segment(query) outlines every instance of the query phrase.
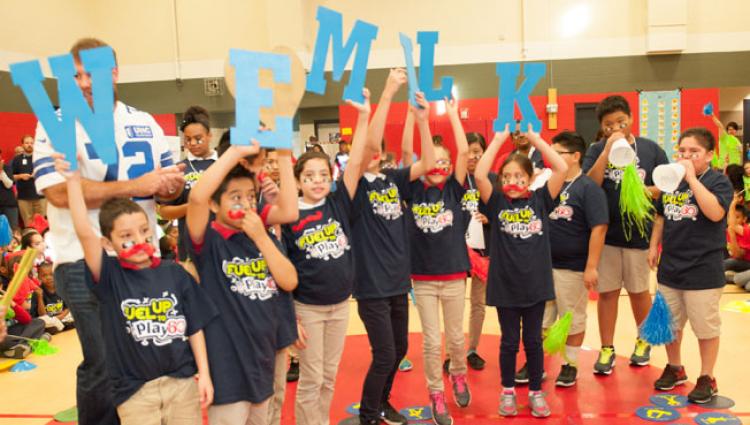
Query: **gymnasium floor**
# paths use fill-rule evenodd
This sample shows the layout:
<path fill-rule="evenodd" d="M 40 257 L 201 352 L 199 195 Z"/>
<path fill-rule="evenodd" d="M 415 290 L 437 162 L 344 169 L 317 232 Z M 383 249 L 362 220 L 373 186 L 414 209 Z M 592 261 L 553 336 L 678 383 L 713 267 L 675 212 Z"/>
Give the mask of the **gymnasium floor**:
<path fill-rule="evenodd" d="M 547 358 L 546 367 L 549 376 L 543 386 L 552 407 L 553 415 L 547 422 L 556 424 L 603 423 L 610 425 L 647 422 L 635 417 L 635 409 L 649 404 L 649 396 L 653 394 L 652 383 L 666 363 L 665 350 L 659 346 L 652 351 L 652 366 L 638 369 L 627 366 L 627 358 L 630 354 L 636 334 L 627 296 L 620 296 L 620 312 L 615 341 L 619 356 L 614 374 L 607 378 L 594 377 L 590 371 L 596 356 L 595 351 L 583 351 L 578 386 L 568 389 L 556 389 L 552 383 L 559 370 L 559 358 Z M 75 333 L 71 331 L 54 337 L 52 344 L 60 348 L 60 353 L 50 356 L 32 355 L 27 359 L 38 367 L 30 372 L 0 372 L 0 425 L 32 425 L 55 424 L 52 415 L 75 404 L 75 368 L 82 358 Z M 750 423 L 750 395 L 746 389 L 750 376 L 747 365 L 750 358 L 750 315 L 722 311 L 722 344 L 716 373 L 721 394 L 735 400 L 736 406 L 730 410 L 745 423 Z M 457 424 L 479 424 L 499 421 L 496 411 L 499 377 L 497 356 L 499 327 L 494 309 L 488 308 L 484 328 L 485 337 L 478 350 L 488 363 L 486 369 L 480 372 L 469 371 L 469 381 L 473 395 L 472 405 L 465 409 L 457 408 L 448 394 L 449 408 Z M 357 401 L 363 376 L 369 362 L 369 350 L 363 326 L 356 314 L 356 304 L 352 302 L 348 341 L 337 384 L 331 424 L 335 424 L 349 416 L 345 410 Z M 398 374 L 392 401 L 397 408 L 429 406 L 422 367 L 420 325 L 416 309 L 412 306 L 410 310 L 410 347 L 408 357 L 416 364 L 413 371 Z M 683 344 L 683 359 L 689 377 L 693 383 L 700 368 L 697 343 L 689 329 Z M 589 317 L 585 347 L 597 348 L 599 344 L 595 301 L 588 304 Z M 721 303 L 750 299 L 750 295 L 732 285 L 727 285 Z M 291 424 L 292 398 L 296 384 L 289 384 L 282 424 Z M 692 407 L 680 410 L 682 419 L 670 423 L 693 423 L 693 416 L 708 410 Z M 538 423 L 528 415 L 528 409 L 522 409 L 515 423 Z M 519 388 L 519 404 L 526 404 L 525 390 Z M 673 392 L 687 395 L 692 385 Z"/>

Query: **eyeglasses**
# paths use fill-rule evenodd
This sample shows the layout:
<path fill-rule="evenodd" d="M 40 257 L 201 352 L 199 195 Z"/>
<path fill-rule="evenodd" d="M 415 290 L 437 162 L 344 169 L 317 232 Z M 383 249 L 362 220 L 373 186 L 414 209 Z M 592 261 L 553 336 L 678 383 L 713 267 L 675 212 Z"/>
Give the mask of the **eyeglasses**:
<path fill-rule="evenodd" d="M 449 166 L 450 164 L 450 160 L 445 159 L 441 159 L 436 161 L 436 165 L 441 166 Z"/>

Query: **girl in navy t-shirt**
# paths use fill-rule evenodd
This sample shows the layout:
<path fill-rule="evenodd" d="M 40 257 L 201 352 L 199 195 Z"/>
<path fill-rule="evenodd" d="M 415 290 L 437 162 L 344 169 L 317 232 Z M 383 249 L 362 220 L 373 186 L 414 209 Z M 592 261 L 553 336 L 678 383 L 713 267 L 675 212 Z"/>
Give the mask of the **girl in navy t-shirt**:
<path fill-rule="evenodd" d="M 299 199 L 299 220 L 282 227 L 283 240 L 289 257 L 297 269 L 299 283 L 294 293 L 295 309 L 302 332 L 306 337 L 305 348 L 299 352 L 300 373 L 295 402 L 295 416 L 298 424 L 307 425 L 326 423 L 330 415 L 330 408 L 339 362 L 344 348 L 349 316 L 349 304 L 354 278 L 354 258 L 351 247 L 351 226 L 350 221 L 352 200 L 367 163 L 364 158 L 371 158 L 375 152 L 366 146 L 367 125 L 370 112 L 369 91 L 364 89 L 365 102 L 361 104 L 349 103 L 358 110 L 358 121 L 347 166 L 335 192 L 331 192 L 332 171 L 329 157 L 323 152 L 308 151 L 298 159 L 293 170 L 302 195 Z"/>
<path fill-rule="evenodd" d="M 451 162 L 450 151 L 442 145 L 435 148 L 436 166 L 422 179 L 411 183 L 411 196 L 407 203 L 409 230 L 411 246 L 411 275 L 414 283 L 415 299 L 422 326 L 425 373 L 433 414 L 437 424 L 448 424 L 452 422 L 445 399 L 441 360 L 440 306 L 442 306 L 447 348 L 451 359 L 449 372 L 455 401 L 461 407 L 466 407 L 470 402 L 470 394 L 466 378 L 467 369 L 463 330 L 463 314 L 464 310 L 467 272 L 470 268 L 465 236 L 471 214 L 462 204 L 465 192 L 464 183 L 467 175 L 468 143 L 459 118 L 456 100 L 446 100 L 446 106 L 456 141 L 457 156 L 454 171 Z M 411 157 L 411 144 L 404 143 L 404 156 Z"/>
<path fill-rule="evenodd" d="M 521 330 L 523 324 L 523 339 L 530 379 L 529 388 L 529 403 L 533 417 L 545 417 L 550 415 L 550 410 L 541 391 L 541 383 L 543 371 L 542 324 L 545 302 L 555 298 L 552 276 L 548 217 L 553 208 L 553 201 L 561 190 L 567 171 L 567 164 L 530 126 L 526 136 L 548 161 L 552 168 L 552 175 L 545 185 L 534 191 L 529 191 L 533 173 L 533 166 L 528 157 L 516 154 L 510 155 L 504 162 L 500 170 L 501 189 L 495 188 L 488 176 L 492 163 L 509 134 L 507 125 L 505 131 L 496 135 L 478 165 L 475 174 L 482 201 L 488 206 L 489 219 L 491 223 L 490 258 L 487 287 L 487 304 L 497 307 L 502 334 L 500 352 L 501 376 L 503 388 L 500 399 L 499 415 L 512 416 L 517 414 L 515 390 L 515 368 Z"/>

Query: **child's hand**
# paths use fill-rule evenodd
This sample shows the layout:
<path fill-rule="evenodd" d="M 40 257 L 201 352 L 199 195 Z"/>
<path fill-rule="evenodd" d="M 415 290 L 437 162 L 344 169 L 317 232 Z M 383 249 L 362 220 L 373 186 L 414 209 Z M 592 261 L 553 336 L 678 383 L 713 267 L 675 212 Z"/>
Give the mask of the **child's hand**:
<path fill-rule="evenodd" d="M 414 114 L 417 122 L 424 123 L 428 121 L 429 115 L 429 111 L 430 107 L 429 104 L 424 97 L 424 93 L 419 90 L 416 94 L 416 101 L 420 108 L 416 107 L 409 102 L 409 108 Z"/>
<path fill-rule="evenodd" d="M 475 211 L 474 216 L 480 223 L 484 225 L 488 224 L 488 219 L 485 215 Z"/>
<path fill-rule="evenodd" d="M 60 153 L 53 153 L 51 158 L 54 158 L 55 170 L 60 174 L 67 180 L 75 180 L 80 178 L 80 170 L 74 171 L 70 171 L 70 162 L 66 161 L 64 155 Z M 78 157 L 79 161 L 82 158 Z"/>
<path fill-rule="evenodd" d="M 206 408 L 212 404 L 214 396 L 214 389 L 211 378 L 209 374 L 199 374 L 198 381 L 198 386 L 200 398 L 201 407 Z"/>
<path fill-rule="evenodd" d="M 450 99 L 448 98 L 444 98 L 445 105 L 446 109 L 446 111 L 450 117 L 458 118 L 458 99 L 451 97 Z"/>
<path fill-rule="evenodd" d="M 658 248 L 649 248 L 648 257 L 648 263 L 649 267 L 653 270 L 657 270 L 659 255 Z"/>
<path fill-rule="evenodd" d="M 267 236 L 266 229 L 260 217 L 256 212 L 252 211 L 247 211 L 243 220 L 242 225 L 242 230 L 246 233 L 249 238 L 255 242 L 259 239 L 263 237 Z"/>
<path fill-rule="evenodd" d="M 237 155 L 242 158 L 259 154 L 260 150 L 260 146 L 258 140 L 252 140 L 250 145 L 231 145 L 230 150 Z"/>
<path fill-rule="evenodd" d="M 617 132 L 612 133 L 607 140 L 603 152 L 607 152 L 607 156 L 611 148 L 612 144 L 616 141 L 620 139 L 624 139 L 625 135 L 619 131 L 615 131 Z"/>
<path fill-rule="evenodd" d="M 405 69 L 401 68 L 394 68 L 391 69 L 384 88 L 383 95 L 389 96 L 391 97 L 396 94 L 401 86 L 407 82 L 407 74 Z"/>
<path fill-rule="evenodd" d="M 304 328 L 299 320 L 297 320 L 297 324 L 298 338 L 295 342 L 294 345 L 297 349 L 302 350 L 306 348 L 306 342 L 308 337 L 306 332 Z"/>
<path fill-rule="evenodd" d="M 269 177 L 267 176 L 261 180 L 261 194 L 265 200 L 269 205 L 274 205 L 277 203 L 279 192 L 279 188 L 274 181 Z"/>
<path fill-rule="evenodd" d="M 696 179 L 697 178 L 694 166 L 691 160 L 683 159 L 677 162 L 682 165 L 685 169 L 685 175 L 684 177 L 687 182 L 691 182 L 691 181 Z"/>
<path fill-rule="evenodd" d="M 588 291 L 596 290 L 598 284 L 598 269 L 591 267 L 593 268 L 586 267 L 583 275 L 584 285 Z"/>
<path fill-rule="evenodd" d="M 528 138 L 532 145 L 536 146 L 540 143 L 545 143 L 541 136 L 538 132 L 534 131 L 533 127 L 531 123 L 529 123 L 527 128 L 526 137 Z"/>
<path fill-rule="evenodd" d="M 495 143 L 499 142 L 502 143 L 506 141 L 510 134 L 509 125 L 510 124 L 507 124 L 502 132 L 496 132 L 491 143 Z"/>
<path fill-rule="evenodd" d="M 346 101 L 347 104 L 353 107 L 358 111 L 360 116 L 369 116 L 371 112 L 370 99 L 370 93 L 367 88 L 363 88 L 362 92 L 364 99 L 363 103 L 358 103 L 348 99 Z"/>

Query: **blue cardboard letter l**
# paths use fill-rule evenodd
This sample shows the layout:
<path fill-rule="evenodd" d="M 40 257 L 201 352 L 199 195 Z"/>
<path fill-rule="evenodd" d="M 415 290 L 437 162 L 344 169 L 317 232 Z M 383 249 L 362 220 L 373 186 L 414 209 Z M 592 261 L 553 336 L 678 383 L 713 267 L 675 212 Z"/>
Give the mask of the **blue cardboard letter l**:
<path fill-rule="evenodd" d="M 530 94 L 539 81 L 546 74 L 546 63 L 528 63 L 524 65 L 525 80 L 516 90 L 516 82 L 520 72 L 520 63 L 497 63 L 496 68 L 496 73 L 500 78 L 498 104 L 498 116 L 493 123 L 493 131 L 498 132 L 503 131 L 507 123 L 512 132 L 515 126 L 514 113 L 514 103 L 518 104 L 522 117 L 520 130 L 525 133 L 530 123 L 536 133 L 541 131 L 542 125 L 530 101 Z"/>
<path fill-rule="evenodd" d="M 420 46 L 419 82 L 421 80 L 421 87 L 427 101 L 439 101 L 445 98 L 450 99 L 453 82 L 453 77 L 443 77 L 441 80 L 441 86 L 437 88 L 433 88 L 434 72 L 434 65 L 435 45 L 438 41 L 438 32 L 417 32 L 417 42 Z"/>
<path fill-rule="evenodd" d="M 320 6 L 317 11 L 317 18 L 319 25 L 310 72 L 307 77 L 306 90 L 314 93 L 325 94 L 326 84 L 324 69 L 330 43 L 332 46 L 333 72 L 333 81 L 341 81 L 345 66 L 354 51 L 356 46 L 357 50 L 348 83 L 343 94 L 343 99 L 360 103 L 364 101 L 362 91 L 364 87 L 370 48 L 378 32 L 378 27 L 363 21 L 357 20 L 346 43 L 343 45 L 342 24 L 342 16 L 339 12 Z"/>

